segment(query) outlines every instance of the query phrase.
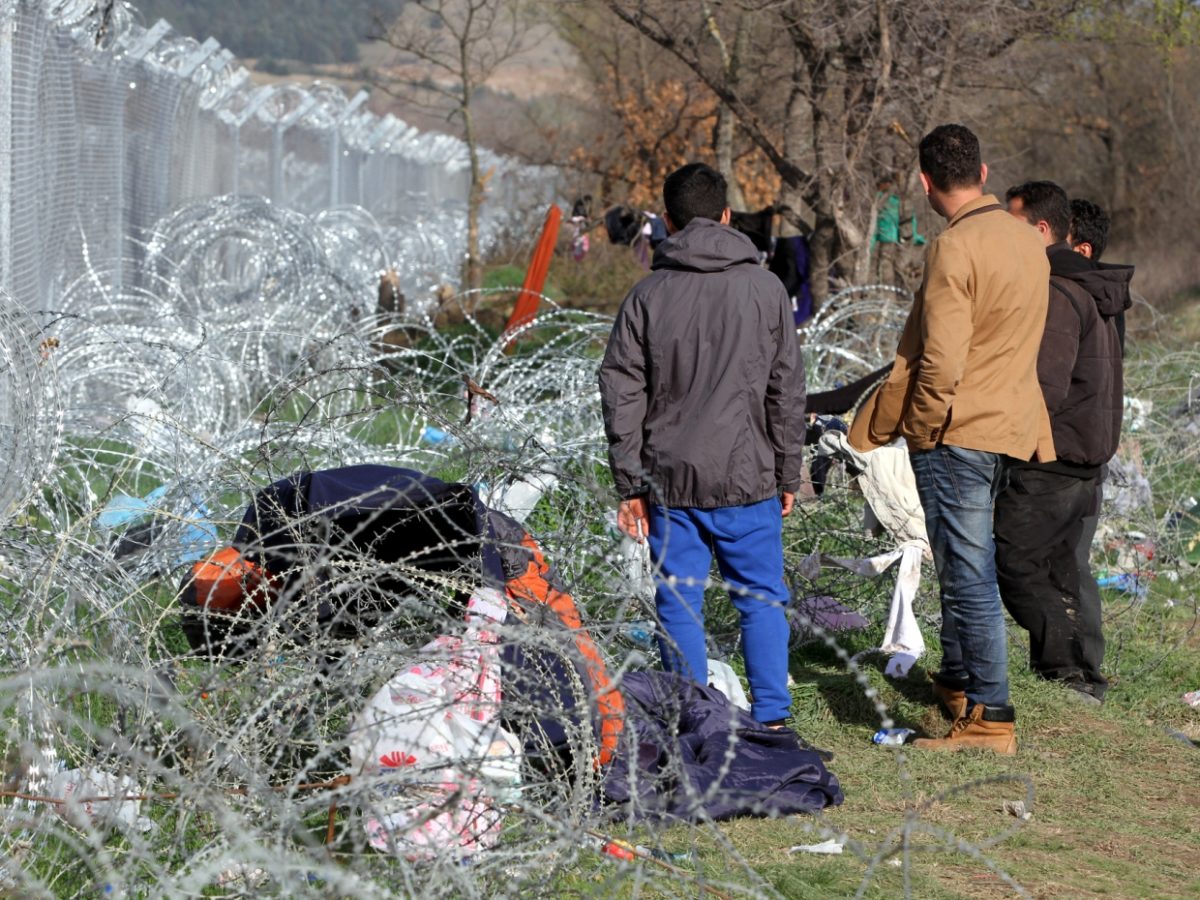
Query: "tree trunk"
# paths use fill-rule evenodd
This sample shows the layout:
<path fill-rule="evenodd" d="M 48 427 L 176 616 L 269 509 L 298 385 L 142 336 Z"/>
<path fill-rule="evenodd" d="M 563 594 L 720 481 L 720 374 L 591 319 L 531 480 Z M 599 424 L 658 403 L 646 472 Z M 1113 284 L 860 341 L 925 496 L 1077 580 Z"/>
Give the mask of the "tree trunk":
<path fill-rule="evenodd" d="M 810 288 L 813 299 L 814 312 L 822 308 L 830 296 L 829 274 L 833 261 L 833 253 L 837 235 L 836 223 L 832 218 L 818 214 L 813 231 L 809 238 L 810 256 Z"/>
<path fill-rule="evenodd" d="M 718 105 L 715 141 L 715 152 L 717 168 L 726 178 L 728 185 L 728 202 L 734 210 L 745 210 L 745 200 L 734 169 L 734 140 L 736 116 L 727 103 L 723 102 Z M 749 32 L 747 24 L 748 16 L 744 13 L 738 18 L 732 51 L 725 63 L 725 82 L 730 91 L 736 93 L 739 86 L 741 61 L 744 55 Z"/>
<path fill-rule="evenodd" d="M 480 227 L 480 214 L 483 201 L 484 186 L 470 105 L 469 87 L 464 84 L 464 97 L 461 111 L 464 123 L 464 140 L 468 152 L 470 181 L 467 216 L 467 241 L 464 284 L 468 290 L 478 290 L 482 285 L 482 266 L 479 231 Z"/>
<path fill-rule="evenodd" d="M 730 206 L 736 210 L 745 210 L 745 201 L 733 165 L 733 145 L 735 117 L 726 104 L 722 103 L 718 108 L 715 145 L 716 167 L 726 179 L 728 187 L 727 199 Z"/>

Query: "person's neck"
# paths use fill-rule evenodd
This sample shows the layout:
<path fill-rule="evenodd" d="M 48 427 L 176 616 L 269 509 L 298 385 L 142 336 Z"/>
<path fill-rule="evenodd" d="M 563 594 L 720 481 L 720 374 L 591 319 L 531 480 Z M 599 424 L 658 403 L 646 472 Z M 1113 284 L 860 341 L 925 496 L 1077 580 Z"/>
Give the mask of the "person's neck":
<path fill-rule="evenodd" d="M 949 222 L 967 204 L 982 197 L 983 193 L 982 184 L 968 188 L 963 188 L 943 193 L 941 197 L 941 204 L 944 216 Z"/>

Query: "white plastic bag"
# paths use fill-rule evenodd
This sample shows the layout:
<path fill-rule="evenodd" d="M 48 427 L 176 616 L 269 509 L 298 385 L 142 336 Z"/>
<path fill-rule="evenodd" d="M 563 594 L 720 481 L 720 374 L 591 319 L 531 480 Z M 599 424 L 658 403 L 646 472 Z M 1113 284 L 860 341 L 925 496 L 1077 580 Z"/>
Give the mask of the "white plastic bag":
<path fill-rule="evenodd" d="M 62 798 L 64 802 L 55 806 L 60 817 L 75 826 L 84 829 L 117 827 L 145 832 L 153 828 L 153 822 L 140 814 L 142 801 L 123 799 L 139 793 L 138 787 L 132 778 L 89 767 L 63 770 L 54 775 L 50 788 L 53 796 Z"/>
<path fill-rule="evenodd" d="M 711 658 L 707 660 L 709 685 L 717 689 L 735 706 L 745 711 L 750 711 L 750 703 L 737 675 L 727 663 Z"/>

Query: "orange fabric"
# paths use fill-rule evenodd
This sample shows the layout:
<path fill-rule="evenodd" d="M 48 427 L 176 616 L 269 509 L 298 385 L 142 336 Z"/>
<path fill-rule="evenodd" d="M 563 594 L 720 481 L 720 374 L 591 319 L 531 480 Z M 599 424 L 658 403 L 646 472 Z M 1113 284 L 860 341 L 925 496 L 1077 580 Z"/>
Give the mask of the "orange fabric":
<path fill-rule="evenodd" d="M 256 564 L 246 559 L 234 547 L 226 547 L 193 565 L 191 584 L 194 589 L 196 605 L 206 609 L 221 612 L 238 612 L 247 600 L 260 607 L 265 606 L 276 590 L 273 577 Z"/>
<path fill-rule="evenodd" d="M 624 697 L 609 678 L 603 658 L 589 634 L 583 627 L 576 604 L 571 596 L 554 588 L 546 579 L 549 568 L 540 548 L 527 532 L 523 537 L 522 544 L 533 556 L 524 573 L 508 581 L 506 587 L 509 596 L 518 602 L 525 601 L 548 606 L 573 633 L 575 645 L 583 657 L 588 680 L 595 695 L 600 721 L 600 749 L 598 761 L 600 765 L 607 765 L 615 756 L 618 740 L 624 726 Z"/>
<path fill-rule="evenodd" d="M 537 311 L 557 240 L 561 219 L 561 211 L 557 205 L 551 205 L 547 213 L 542 232 L 527 271 L 523 285 L 514 305 L 513 311 L 505 328 L 505 333 L 510 333 L 533 320 Z"/>

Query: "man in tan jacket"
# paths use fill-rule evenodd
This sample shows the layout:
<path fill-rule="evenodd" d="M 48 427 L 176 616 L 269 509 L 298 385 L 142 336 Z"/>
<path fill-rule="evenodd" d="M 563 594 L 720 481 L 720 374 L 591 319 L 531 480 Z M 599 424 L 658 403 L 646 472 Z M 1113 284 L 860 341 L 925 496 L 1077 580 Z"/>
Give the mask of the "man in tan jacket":
<path fill-rule="evenodd" d="M 915 740 L 916 747 L 939 750 L 979 747 L 1015 754 L 1014 711 L 1009 703 L 1005 622 L 997 586 L 992 528 L 994 500 L 1003 483 L 1006 459 L 1054 459 L 1050 425 L 1037 375 L 1037 357 L 1047 311 L 1049 267 L 1038 231 L 1008 215 L 994 196 L 982 193 L 987 174 L 974 133 L 960 125 L 942 125 L 923 138 L 919 147 L 921 179 L 931 205 L 949 224 L 927 249 L 924 278 L 899 342 L 895 366 L 888 380 L 863 406 L 851 427 L 850 444 L 864 452 L 904 437 L 909 450 L 941 589 L 943 658 L 933 689 L 955 722 L 945 738 Z"/>

